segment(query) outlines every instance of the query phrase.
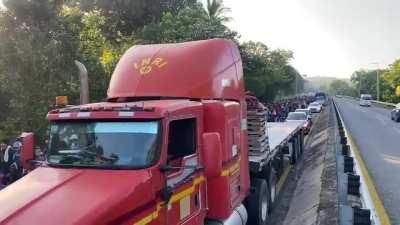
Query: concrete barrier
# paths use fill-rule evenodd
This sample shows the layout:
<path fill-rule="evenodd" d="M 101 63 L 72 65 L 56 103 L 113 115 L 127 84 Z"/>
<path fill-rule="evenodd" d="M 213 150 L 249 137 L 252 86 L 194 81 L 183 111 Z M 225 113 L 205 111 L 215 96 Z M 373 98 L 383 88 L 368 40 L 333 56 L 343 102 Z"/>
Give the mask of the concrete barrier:
<path fill-rule="evenodd" d="M 334 105 L 337 111 L 337 118 L 342 125 L 344 133 L 343 135 L 348 141 L 349 150 L 348 155 L 354 158 L 354 163 L 355 175 L 360 176 L 360 184 L 359 189 L 360 195 L 363 205 L 366 209 L 370 209 L 370 213 L 369 215 L 374 225 L 391 225 L 389 217 L 377 192 L 373 181 L 363 160 L 359 149 L 355 141 L 347 129 L 341 116 L 340 108 L 334 102 Z M 351 98 L 353 97 L 345 96 Z"/>

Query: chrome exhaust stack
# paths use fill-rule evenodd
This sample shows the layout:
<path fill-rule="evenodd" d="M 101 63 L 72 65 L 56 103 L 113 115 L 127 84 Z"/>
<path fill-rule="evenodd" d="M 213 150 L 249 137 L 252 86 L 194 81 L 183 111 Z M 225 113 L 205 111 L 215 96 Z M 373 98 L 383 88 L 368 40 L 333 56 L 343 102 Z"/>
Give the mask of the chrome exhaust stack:
<path fill-rule="evenodd" d="M 86 68 L 85 65 L 80 62 L 76 60 L 75 59 L 75 64 L 78 68 L 79 72 L 80 84 L 80 104 L 87 104 L 90 102 L 89 91 L 89 82 L 88 73 Z"/>

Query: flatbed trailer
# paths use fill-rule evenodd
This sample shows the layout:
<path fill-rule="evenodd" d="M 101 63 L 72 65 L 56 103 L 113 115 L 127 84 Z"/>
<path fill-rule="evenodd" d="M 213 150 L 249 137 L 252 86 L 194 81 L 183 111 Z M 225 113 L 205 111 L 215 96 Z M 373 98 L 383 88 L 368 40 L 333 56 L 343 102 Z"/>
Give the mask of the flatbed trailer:
<path fill-rule="evenodd" d="M 262 198 L 262 196 L 257 194 L 259 191 L 259 184 L 265 182 L 267 186 L 268 209 L 270 212 L 276 200 L 276 196 L 280 194 L 278 189 L 278 181 L 280 181 L 283 176 L 285 169 L 296 163 L 298 158 L 303 153 L 303 141 L 304 143 L 303 128 L 304 122 L 298 121 L 300 122 L 277 122 L 267 123 L 267 130 L 269 142 L 269 148 L 259 154 L 255 154 L 249 153 L 249 168 L 251 179 L 251 183 L 252 189 L 255 194 L 250 195 L 249 199 L 254 198 L 251 202 L 254 202 L 256 198 Z M 248 216 L 251 218 L 252 214 Z"/>
<path fill-rule="evenodd" d="M 260 154 L 256 155 L 249 154 L 250 170 L 253 173 L 257 173 L 263 170 L 263 168 L 271 162 L 282 150 L 286 150 L 294 139 L 295 138 L 300 138 L 300 145 L 298 150 L 302 151 L 302 144 L 303 138 L 302 129 L 305 122 L 298 121 L 300 122 L 295 121 L 293 122 L 271 122 L 267 123 L 267 131 L 269 138 L 269 151 L 265 151 Z"/>

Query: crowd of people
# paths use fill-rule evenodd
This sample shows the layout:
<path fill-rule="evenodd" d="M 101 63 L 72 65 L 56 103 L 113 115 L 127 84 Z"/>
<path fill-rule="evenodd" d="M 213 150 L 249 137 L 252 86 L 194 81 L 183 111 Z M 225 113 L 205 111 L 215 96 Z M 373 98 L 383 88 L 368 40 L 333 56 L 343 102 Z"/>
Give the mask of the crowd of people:
<path fill-rule="evenodd" d="M 268 122 L 284 122 L 289 112 L 293 112 L 297 109 L 303 108 L 307 108 L 307 106 L 311 101 L 312 103 L 312 98 L 311 98 L 307 96 L 304 96 L 296 98 L 278 101 L 271 103 L 263 103 L 268 109 Z"/>
<path fill-rule="evenodd" d="M 4 141 L 0 143 L 0 189 L 12 183 L 17 180 L 23 176 L 24 171 L 21 164 L 20 155 L 22 148 L 22 141 L 18 138 L 8 142 L 8 144 Z"/>

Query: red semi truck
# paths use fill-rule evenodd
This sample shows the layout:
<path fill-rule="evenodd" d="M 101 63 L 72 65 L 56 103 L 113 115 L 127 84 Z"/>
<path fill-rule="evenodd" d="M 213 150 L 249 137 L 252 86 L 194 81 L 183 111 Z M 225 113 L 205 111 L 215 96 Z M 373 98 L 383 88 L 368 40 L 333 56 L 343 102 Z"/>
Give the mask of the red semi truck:
<path fill-rule="evenodd" d="M 265 224 L 279 188 L 278 179 L 284 175 L 284 169 L 294 163 L 303 149 L 302 123 L 270 123 L 265 127 L 265 110 L 253 96 L 246 99 L 241 58 L 237 46 L 231 41 L 219 39 L 183 43 L 135 46 L 123 55 L 112 76 L 107 95 L 107 102 L 94 103 L 51 110 L 46 117 L 51 122 L 46 162 L 15 183 L 0 191 L 0 225 L 18 225 L 107 224 L 128 224 L 132 225 L 157 224 L 226 225 Z M 34 159 L 34 147 L 32 134 L 24 134 L 22 159 L 25 168 L 32 169 L 30 162 Z"/>

